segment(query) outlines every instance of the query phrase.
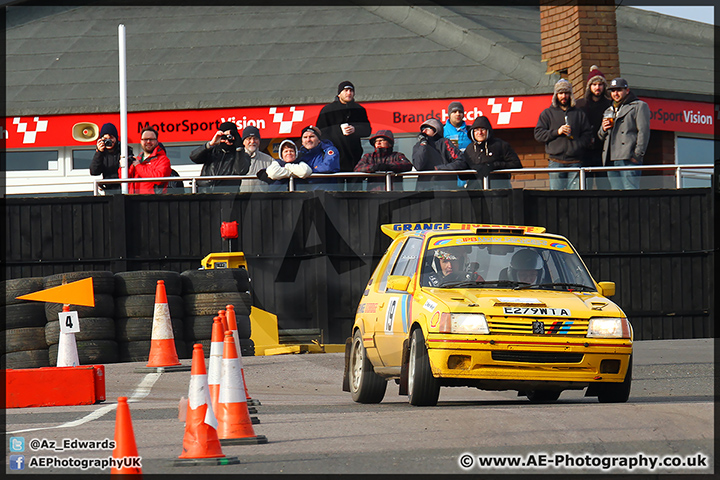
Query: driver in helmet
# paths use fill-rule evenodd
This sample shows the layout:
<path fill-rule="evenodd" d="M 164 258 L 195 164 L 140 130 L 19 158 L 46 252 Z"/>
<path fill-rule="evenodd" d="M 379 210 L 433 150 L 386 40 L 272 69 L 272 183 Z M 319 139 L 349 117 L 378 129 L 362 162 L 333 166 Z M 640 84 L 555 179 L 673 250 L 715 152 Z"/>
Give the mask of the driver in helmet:
<path fill-rule="evenodd" d="M 476 272 L 467 272 L 465 268 L 467 247 L 450 247 L 448 248 L 442 248 L 435 250 L 433 264 L 434 271 L 428 276 L 426 281 L 427 285 L 434 287 L 440 286 L 446 283 L 472 279 L 483 279 Z"/>
<path fill-rule="evenodd" d="M 541 256 L 534 250 L 529 248 L 519 250 L 513 254 L 508 271 L 508 278 L 511 280 L 530 284 L 534 284 L 538 283 L 542 277 L 544 263 Z"/>

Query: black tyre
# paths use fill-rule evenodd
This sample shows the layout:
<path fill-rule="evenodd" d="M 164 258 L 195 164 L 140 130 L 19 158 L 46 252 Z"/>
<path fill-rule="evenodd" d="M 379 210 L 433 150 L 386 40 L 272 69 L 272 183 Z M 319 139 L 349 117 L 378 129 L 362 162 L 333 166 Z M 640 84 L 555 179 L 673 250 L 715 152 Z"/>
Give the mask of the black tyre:
<path fill-rule="evenodd" d="M 435 406 L 438 402 L 440 386 L 438 379 L 433 376 L 423 335 L 421 329 L 417 329 L 412 332 L 410 347 L 410 351 L 408 371 L 408 389 L 409 403 L 418 406 Z"/>
<path fill-rule="evenodd" d="M 63 278 L 67 284 L 69 283 L 87 278 L 93 278 L 93 290 L 95 295 L 100 294 L 113 294 L 115 287 L 115 280 L 114 273 L 110 271 L 80 271 L 78 272 L 69 272 L 51 275 L 44 278 L 44 288 L 49 288 L 58 286 L 63 284 Z"/>
<path fill-rule="evenodd" d="M 26 302 L 26 303 L 7 305 L 2 310 L 5 320 L 5 329 L 12 329 L 28 327 L 43 327 L 47 321 L 45 310 L 45 304 L 41 302 Z"/>
<path fill-rule="evenodd" d="M 228 304 L 233 305 L 236 313 L 236 317 L 242 315 L 249 315 L 252 302 L 250 293 L 230 292 L 216 292 L 214 293 L 208 293 L 188 294 L 184 295 L 185 307 L 186 315 L 191 316 L 216 315 L 219 310 L 224 310 Z"/>
<path fill-rule="evenodd" d="M 113 318 L 107 317 L 90 317 L 86 318 L 79 318 L 78 322 L 81 330 L 75 334 L 75 340 L 115 340 L 115 322 Z M 59 343 L 60 325 L 58 320 L 48 322 L 45 326 L 45 338 L 47 346 Z"/>
<path fill-rule="evenodd" d="M 250 292 L 250 282 L 248 273 L 245 268 L 232 268 L 230 269 L 218 269 L 188 270 L 181 273 L 184 294 L 197 293 L 230 292 L 234 291 L 241 292 Z"/>
<path fill-rule="evenodd" d="M 115 308 L 114 303 L 114 297 L 110 294 L 101 294 L 95 293 L 94 300 L 94 307 L 77 305 L 70 305 L 70 310 L 78 312 L 78 318 L 101 317 L 113 317 Z M 56 303 L 45 303 L 45 316 L 48 321 L 58 320 L 58 315 L 62 310 L 64 304 Z"/>
<path fill-rule="evenodd" d="M 4 290 L 5 294 L 4 299 L 4 305 L 10 305 L 26 303 L 26 300 L 18 300 L 16 297 L 43 290 L 44 286 L 44 281 L 43 277 L 29 277 L 27 278 L 10 279 L 0 282 L 0 289 Z"/>
<path fill-rule="evenodd" d="M 130 318 L 148 317 L 152 318 L 154 314 L 155 301 L 156 297 L 154 295 L 133 295 L 116 297 L 114 315 L 117 318 L 125 317 Z M 167 299 L 171 317 L 176 318 L 183 318 L 185 315 L 185 309 L 183 299 L 180 295 L 167 295 Z"/>
<path fill-rule="evenodd" d="M 182 295 L 182 286 L 180 273 L 174 271 L 158 270 L 150 270 L 148 271 L 140 271 L 120 272 L 115 274 L 115 296 L 145 295 L 155 295 L 157 287 L 158 280 L 163 280 L 167 295 Z"/>
<path fill-rule="evenodd" d="M 118 345 L 115 341 L 107 340 L 87 340 L 85 341 L 76 341 L 79 362 L 83 365 L 117 363 L 119 359 Z M 48 349 L 50 365 L 57 365 L 58 344 L 50 345 Z"/>
<path fill-rule="evenodd" d="M 151 340 L 142 340 L 144 341 L 120 342 L 118 345 L 120 360 L 122 362 L 148 362 L 151 345 Z M 179 359 L 191 358 L 187 355 L 186 343 L 182 340 L 176 338 L 174 341 L 176 352 Z"/>
<path fill-rule="evenodd" d="M 203 315 L 201 316 L 189 316 L 184 318 L 184 331 L 186 339 L 212 339 L 212 327 L 215 316 L 211 315 Z M 249 339 L 251 335 L 250 317 L 246 315 L 236 316 L 236 321 L 239 339 Z"/>
<path fill-rule="evenodd" d="M 114 330 L 115 339 L 119 342 L 129 342 L 151 340 L 152 334 L 153 318 L 147 317 L 126 318 L 122 317 L 115 320 L 115 332 Z M 184 339 L 183 321 L 175 318 L 171 318 L 171 322 L 173 333 L 173 337 L 177 339 Z"/>
<path fill-rule="evenodd" d="M 8 353 L 20 351 L 45 349 L 47 346 L 45 342 L 45 331 L 44 327 L 27 327 L 8 330 L 2 333 L 5 339 L 5 351 L 1 353 Z"/>
<path fill-rule="evenodd" d="M 373 403 L 380 403 L 384 397 L 387 387 L 387 380 L 375 374 L 373 366 L 367 357 L 365 348 L 363 344 L 361 332 L 357 330 L 354 335 L 351 349 L 348 374 L 351 394 L 354 401 L 360 403 L 372 404 Z"/>
<path fill-rule="evenodd" d="M 527 392 L 526 395 L 528 399 L 531 403 L 550 403 L 555 402 L 559 397 L 562 391 L 558 390 L 533 390 Z"/>
<path fill-rule="evenodd" d="M 43 349 L 18 351 L 6 354 L 0 357 L 0 369 L 19 369 L 45 367 L 51 366 L 49 361 L 48 348 Z"/>
<path fill-rule="evenodd" d="M 632 370 L 633 358 L 630 356 L 628 368 L 623 382 L 619 383 L 610 383 L 599 385 L 598 399 L 600 403 L 623 403 L 628 401 L 630 393 L 632 380 Z"/>

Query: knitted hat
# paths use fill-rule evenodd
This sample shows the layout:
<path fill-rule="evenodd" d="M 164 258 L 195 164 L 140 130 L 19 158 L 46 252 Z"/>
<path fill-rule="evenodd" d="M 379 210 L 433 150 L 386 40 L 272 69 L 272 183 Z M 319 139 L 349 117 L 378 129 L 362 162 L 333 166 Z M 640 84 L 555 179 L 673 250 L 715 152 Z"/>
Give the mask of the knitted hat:
<path fill-rule="evenodd" d="M 568 80 L 566 79 L 561 79 L 555 84 L 554 89 L 554 93 L 556 94 L 562 92 L 567 92 L 572 93 L 572 86 Z"/>
<path fill-rule="evenodd" d="M 118 136 L 118 132 L 116 127 L 111 123 L 106 123 L 102 125 L 99 135 L 99 138 L 101 138 L 106 134 L 108 134 L 115 137 L 116 139 Z"/>
<path fill-rule="evenodd" d="M 353 83 L 349 81 L 342 81 L 338 86 L 338 94 L 340 94 L 344 89 L 349 88 L 353 90 L 355 90 Z"/>
<path fill-rule="evenodd" d="M 607 86 L 607 82 L 605 76 L 599 69 L 597 65 L 592 65 L 590 71 L 588 75 L 587 84 L 588 87 L 593 83 L 600 81 Z"/>
<path fill-rule="evenodd" d="M 307 130 L 313 131 L 318 138 L 321 138 L 321 132 L 319 128 L 313 125 L 309 125 L 305 127 L 304 127 L 301 132 L 301 137 Z"/>
<path fill-rule="evenodd" d="M 454 101 L 449 104 L 448 111 L 448 113 L 451 114 L 456 111 L 464 112 L 464 108 L 462 104 L 458 101 Z"/>
<path fill-rule="evenodd" d="M 252 136 L 256 137 L 260 142 L 261 138 L 260 133 L 258 128 L 254 126 L 248 126 L 243 129 L 242 135 L 242 139 L 243 141 L 247 138 L 251 136 Z"/>
<path fill-rule="evenodd" d="M 394 136 L 391 130 L 378 130 L 375 134 L 368 139 L 370 144 L 375 147 L 375 141 L 379 138 L 385 138 L 389 142 L 391 146 L 394 146 Z"/>

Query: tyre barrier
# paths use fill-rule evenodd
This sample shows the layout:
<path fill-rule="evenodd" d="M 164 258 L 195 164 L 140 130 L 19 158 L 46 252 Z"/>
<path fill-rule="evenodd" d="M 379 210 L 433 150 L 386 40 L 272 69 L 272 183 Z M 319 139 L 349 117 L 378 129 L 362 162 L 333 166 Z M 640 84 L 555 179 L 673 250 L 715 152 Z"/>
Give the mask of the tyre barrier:
<path fill-rule="evenodd" d="M 182 293 L 182 285 L 180 273 L 174 271 L 156 270 L 138 271 L 120 272 L 115 274 L 115 296 L 118 297 L 136 295 L 155 295 L 158 280 L 163 280 L 167 296 L 174 295 L 180 296 Z"/>
<path fill-rule="evenodd" d="M 17 299 L 16 297 L 25 295 L 39 291 L 44 289 L 44 277 L 27 277 L 29 278 L 10 279 L 0 282 L 0 287 L 5 293 L 3 305 L 7 305 L 26 304 L 27 301 Z"/>
<path fill-rule="evenodd" d="M 7 330 L 26 327 L 44 327 L 46 321 L 45 305 L 40 302 L 27 301 L 27 303 L 7 305 L 3 307 L 3 311 L 5 319 L 5 327 Z"/>
<path fill-rule="evenodd" d="M 100 294 L 113 294 L 115 289 L 115 274 L 110 271 L 81 271 L 77 272 L 70 272 L 55 274 L 44 277 L 44 289 L 55 287 L 63 284 L 63 281 L 69 283 L 87 278 L 93 278 L 93 290 L 95 295 Z"/>
<path fill-rule="evenodd" d="M 117 342 L 113 340 L 78 340 L 76 343 L 79 361 L 81 365 L 90 365 L 97 364 L 116 363 L 120 361 L 118 346 Z M 48 351 L 50 364 L 55 366 L 57 362 L 58 344 L 49 345 Z"/>
<path fill-rule="evenodd" d="M 5 354 L 0 357 L 0 369 L 19 369 L 43 367 L 51 366 L 49 360 L 49 351 L 48 347 L 43 349 L 18 351 Z"/>
<path fill-rule="evenodd" d="M 244 268 L 229 268 L 225 269 L 217 269 L 187 270 L 181 273 L 183 290 L 184 294 L 201 293 L 228 292 L 250 292 L 250 281 L 248 271 Z"/>
<path fill-rule="evenodd" d="M 116 340 L 116 335 L 115 320 L 110 317 L 82 317 L 78 319 L 80 331 L 74 334 L 76 341 L 93 340 Z M 60 335 L 60 324 L 58 320 L 52 320 L 47 322 L 44 328 L 46 342 L 47 346 L 58 344 Z"/>

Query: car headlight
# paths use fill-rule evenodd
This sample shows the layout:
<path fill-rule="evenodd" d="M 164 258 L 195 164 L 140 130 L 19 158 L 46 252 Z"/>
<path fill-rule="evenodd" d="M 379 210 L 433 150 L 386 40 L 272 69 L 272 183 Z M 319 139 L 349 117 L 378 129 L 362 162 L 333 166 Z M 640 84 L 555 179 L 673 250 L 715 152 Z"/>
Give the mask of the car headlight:
<path fill-rule="evenodd" d="M 612 338 L 631 338 L 629 321 L 625 318 L 591 318 L 588 327 L 587 337 Z"/>
<path fill-rule="evenodd" d="M 458 314 L 442 313 L 438 330 L 442 333 L 477 334 L 489 334 L 489 330 L 486 319 L 484 314 Z"/>

